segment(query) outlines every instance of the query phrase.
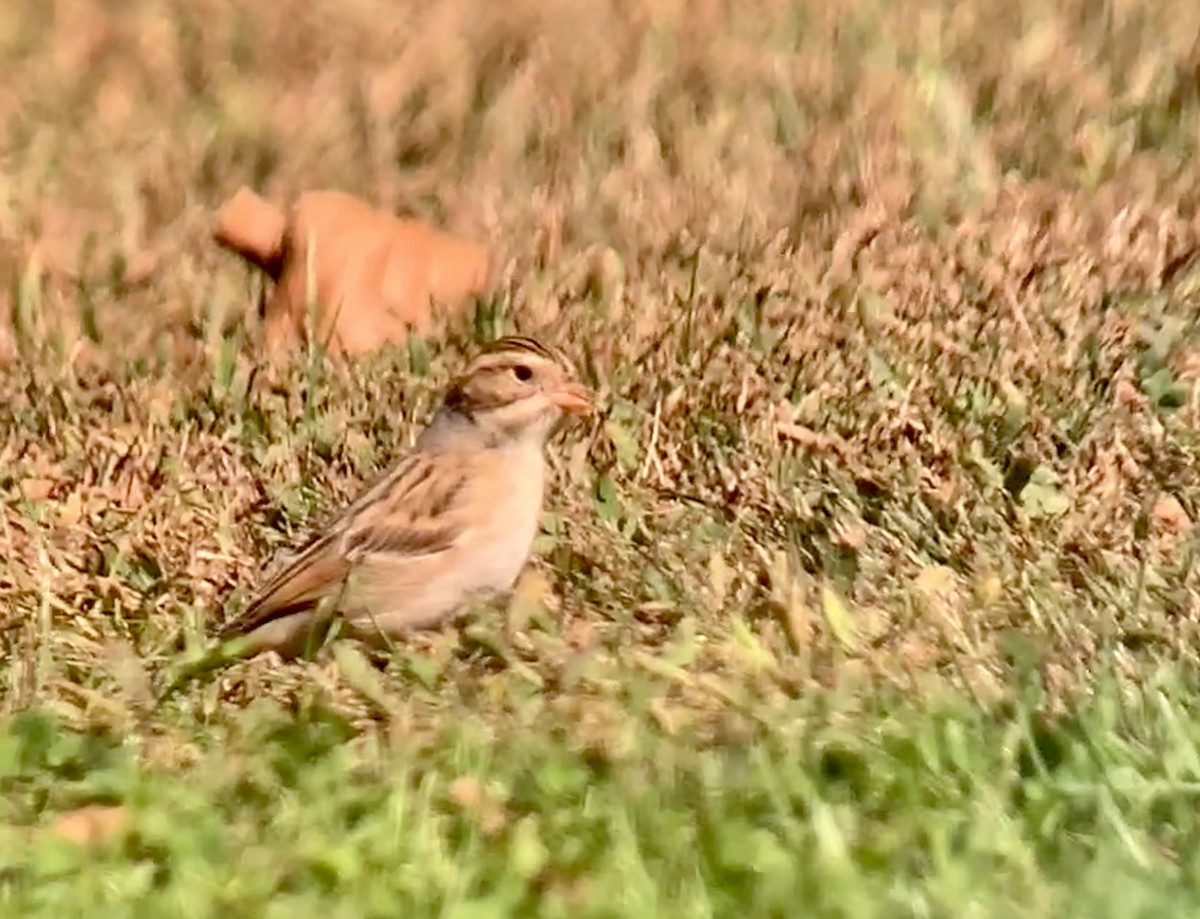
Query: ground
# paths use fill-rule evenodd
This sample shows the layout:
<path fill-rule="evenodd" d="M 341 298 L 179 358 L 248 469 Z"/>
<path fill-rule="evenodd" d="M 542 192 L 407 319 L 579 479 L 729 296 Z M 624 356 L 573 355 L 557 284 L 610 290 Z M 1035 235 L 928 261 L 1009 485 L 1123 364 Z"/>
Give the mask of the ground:
<path fill-rule="evenodd" d="M 1194 522 L 1200 512 L 1200 183 L 1200 8 L 1184 0 L 697 2 L 638 0 L 259 4 L 16 0 L 0 23 L 3 206 L 0 210 L 0 493 L 0 903 L 5 915 L 706 916 L 1195 915 L 1200 905 L 1200 736 Z M 474 344 L 505 331 L 538 334 L 573 355 L 601 396 L 602 414 L 551 444 L 556 480 L 535 557 L 513 600 L 376 656 L 343 642 L 297 664 L 261 657 L 206 675 L 159 704 L 161 682 L 241 607 L 279 552 L 298 543 L 407 445 Z M 494 290 L 431 334 L 352 362 L 305 351 L 279 370 L 262 371 L 256 275 L 210 240 L 215 210 L 242 184 L 280 203 L 309 188 L 339 188 L 493 246 L 502 269 Z"/>

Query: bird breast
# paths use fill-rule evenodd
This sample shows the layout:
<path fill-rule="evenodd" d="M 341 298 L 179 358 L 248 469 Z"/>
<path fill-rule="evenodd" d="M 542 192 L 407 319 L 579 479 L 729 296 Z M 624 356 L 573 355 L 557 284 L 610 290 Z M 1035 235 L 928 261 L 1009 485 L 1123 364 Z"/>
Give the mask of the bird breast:
<path fill-rule="evenodd" d="M 528 558 L 540 522 L 546 465 L 541 450 L 512 445 L 504 448 L 481 451 L 463 462 L 470 467 L 465 502 L 457 509 L 465 517 L 463 531 L 447 551 L 416 557 L 385 552 L 369 553 L 356 563 L 347 594 L 347 618 L 353 633 L 370 639 L 378 630 L 396 635 L 410 628 L 432 626 L 455 614 L 474 596 L 509 590 Z"/>
<path fill-rule="evenodd" d="M 486 474 L 477 477 L 476 482 L 481 493 L 476 495 L 477 506 L 486 509 L 464 540 L 464 557 L 471 559 L 468 577 L 472 589 L 505 591 L 512 586 L 526 562 L 539 527 L 543 504 L 545 477 L 545 462 L 540 446 L 521 445 L 495 451 L 480 459 L 495 464 Z"/>

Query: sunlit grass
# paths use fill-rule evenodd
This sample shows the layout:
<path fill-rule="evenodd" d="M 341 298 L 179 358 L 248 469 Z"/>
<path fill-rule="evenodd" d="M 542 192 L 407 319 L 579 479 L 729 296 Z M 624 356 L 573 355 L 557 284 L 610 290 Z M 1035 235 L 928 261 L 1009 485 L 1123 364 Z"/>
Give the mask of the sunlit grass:
<path fill-rule="evenodd" d="M 1194 4 L 984 3 L 505 3 L 305 4 L 28 3 L 0 22 L 0 300 L 0 900 L 7 915 L 729 915 L 1190 915 L 1195 912 L 1195 529 L 1200 503 L 1197 132 L 1200 14 Z M 539 334 L 571 353 L 601 397 L 601 416 L 551 445 L 555 477 L 533 564 L 515 599 L 369 660 L 346 644 L 290 665 L 262 657 L 207 675 L 156 705 L 163 682 L 247 596 L 274 555 L 298 542 L 407 445 L 475 344 L 510 330 Z M 210 239 L 215 210 L 241 184 L 282 205 L 303 189 L 340 188 L 494 247 L 498 287 L 435 333 L 347 365 L 308 351 L 270 367 L 254 307 L 263 284 Z M 88 803 L 115 807 L 120 829 L 90 847 L 63 841 L 54 824 Z"/>

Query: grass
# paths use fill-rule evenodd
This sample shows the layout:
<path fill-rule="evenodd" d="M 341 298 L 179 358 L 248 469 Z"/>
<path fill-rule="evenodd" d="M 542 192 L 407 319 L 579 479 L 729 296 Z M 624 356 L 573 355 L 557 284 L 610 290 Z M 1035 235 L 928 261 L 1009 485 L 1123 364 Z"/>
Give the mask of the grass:
<path fill-rule="evenodd" d="M 6 831 L 0 899 L 11 915 L 63 914 L 292 915 L 613 915 L 679 916 L 788 915 L 800 904 L 817 915 L 1191 915 L 1199 902 L 1195 799 L 1200 783 L 1194 688 L 1164 674 L 1138 698 L 1123 697 L 1109 681 L 1071 718 L 1049 726 L 1032 711 L 1036 687 L 1010 713 L 986 712 L 955 698 L 915 705 L 904 697 L 836 692 L 776 708 L 771 726 L 733 743 L 697 744 L 687 736 L 668 737 L 627 711 L 614 750 L 576 742 L 570 722 L 547 714 L 545 700 L 531 698 L 519 724 L 499 732 L 481 729 L 464 707 L 427 734 L 399 728 L 367 738 L 329 707 L 290 713 L 265 700 L 221 716 L 173 742 L 188 749 L 188 764 L 154 765 L 154 746 L 134 749 L 119 735 L 66 731 L 51 715 L 28 713 L 13 718 L 0 741 L 6 820 L 20 824 L 85 801 L 119 802 L 129 812 L 121 830 L 87 851 L 45 829 Z"/>
<path fill-rule="evenodd" d="M 34 3 L 0 23 L 0 300 L 0 836 L 0 896 L 11 915 L 194 913 L 749 915 L 1108 915 L 1195 913 L 1196 660 L 1200 599 L 1194 568 L 1200 498 L 1200 280 L 1199 15 L 1190 3 L 786 3 L 512 2 L 492 13 L 461 0 L 317 7 L 311 4 Z M 344 642 L 294 664 L 259 657 L 206 676 L 160 706 L 154 691 L 247 597 L 276 553 L 300 540 L 406 445 L 471 347 L 504 331 L 534 332 L 574 355 L 601 396 L 602 416 L 552 445 L 555 480 L 534 561 L 512 601 L 371 658 Z M 304 353 L 284 367 L 262 363 L 257 279 L 210 242 L 214 211 L 243 183 L 281 203 L 305 188 L 338 187 L 493 245 L 501 268 L 496 289 L 421 341 L 346 363 Z M 67 840 L 96 823 L 95 843 Z"/>

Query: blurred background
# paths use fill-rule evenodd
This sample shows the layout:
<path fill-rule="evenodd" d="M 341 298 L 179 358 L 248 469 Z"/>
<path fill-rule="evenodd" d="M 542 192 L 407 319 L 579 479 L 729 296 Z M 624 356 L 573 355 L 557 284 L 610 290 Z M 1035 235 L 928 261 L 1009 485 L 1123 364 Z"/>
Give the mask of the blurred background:
<path fill-rule="evenodd" d="M 912 300 L 970 282 L 953 265 L 987 280 L 989 270 L 1024 279 L 1046 262 L 1091 260 L 1089 295 L 1123 285 L 1156 286 L 1168 266 L 1193 247 L 1200 10 L 1183 0 L 1030 0 L 1009 4 L 866 0 L 811 3 L 656 0 L 516 2 L 493 8 L 458 0 L 391 3 L 356 0 L 329 6 L 289 0 L 263 6 L 217 0 L 12 0 L 0 19 L 3 184 L 0 260 L 2 290 L 43 271 L 59 321 L 76 318 L 67 281 L 96 281 L 94 310 L 108 328 L 127 328 L 145 346 L 195 319 L 205 298 L 243 298 L 241 266 L 215 252 L 206 238 L 214 209 L 243 183 L 280 203 L 309 188 L 338 188 L 494 244 L 529 285 L 522 296 L 550 319 L 565 294 L 578 293 L 600 247 L 611 250 L 648 327 L 662 307 L 660 266 L 700 245 L 785 273 L 801 295 L 871 236 L 871 286 Z M 969 264 L 985 248 L 996 266 Z"/>

